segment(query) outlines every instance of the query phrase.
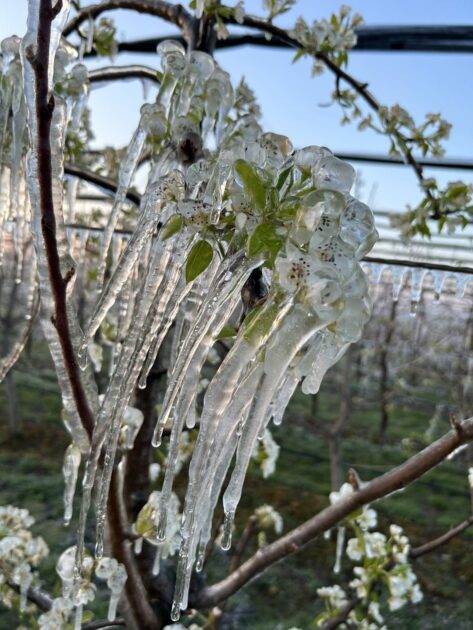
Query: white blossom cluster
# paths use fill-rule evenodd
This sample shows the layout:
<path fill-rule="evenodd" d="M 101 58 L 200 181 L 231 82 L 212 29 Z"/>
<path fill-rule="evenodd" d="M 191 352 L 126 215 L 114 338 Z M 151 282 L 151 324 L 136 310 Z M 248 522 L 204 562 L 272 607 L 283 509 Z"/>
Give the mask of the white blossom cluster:
<path fill-rule="evenodd" d="M 340 65 L 346 63 L 348 51 L 356 45 L 358 39 L 354 30 L 363 24 L 363 18 L 357 13 L 351 14 L 351 8 L 343 4 L 339 11 L 339 15 L 333 14 L 330 19 L 315 20 L 310 27 L 302 17 L 297 19 L 295 26 L 291 34 L 299 43 L 302 47 L 297 56 L 304 54 L 316 55 L 318 53 L 323 53 L 329 56 Z M 323 63 L 314 57 L 312 72 L 313 76 L 321 74 L 325 67 Z"/>
<path fill-rule="evenodd" d="M 377 512 L 366 505 L 360 511 L 346 520 L 347 527 L 351 528 L 355 536 L 347 541 L 346 554 L 351 561 L 362 564 L 353 568 L 354 578 L 348 584 L 350 591 L 338 585 L 318 589 L 318 595 L 325 601 L 325 611 L 317 617 L 317 623 L 320 627 L 331 618 L 337 616 L 355 595 L 360 601 L 347 616 L 350 626 L 367 630 L 385 629 L 384 620 L 379 608 L 386 604 L 390 611 L 398 610 L 409 602 L 415 604 L 422 600 L 423 595 L 409 561 L 410 544 L 401 527 L 394 524 L 390 525 L 389 536 L 377 531 L 371 531 L 377 524 Z M 354 492 L 350 484 L 344 483 L 338 492 L 332 492 L 329 497 L 332 504 L 345 498 Z"/>
<path fill-rule="evenodd" d="M 7 606 L 11 607 L 14 601 L 15 594 L 10 585 L 16 585 L 20 591 L 20 597 L 19 608 L 20 612 L 25 612 L 27 605 L 27 592 L 33 581 L 35 576 L 33 571 L 50 552 L 43 538 L 32 536 L 30 528 L 34 523 L 34 519 L 27 510 L 8 505 L 0 507 L 0 601 Z"/>

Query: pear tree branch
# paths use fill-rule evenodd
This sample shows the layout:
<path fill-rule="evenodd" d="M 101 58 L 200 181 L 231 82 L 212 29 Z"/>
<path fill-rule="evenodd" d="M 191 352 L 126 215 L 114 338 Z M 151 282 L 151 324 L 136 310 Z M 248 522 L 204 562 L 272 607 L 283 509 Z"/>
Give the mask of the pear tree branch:
<path fill-rule="evenodd" d="M 192 605 L 200 607 L 208 607 L 216 605 L 236 592 L 251 580 L 278 561 L 298 551 L 307 544 L 342 521 L 355 511 L 366 505 L 402 489 L 444 461 L 447 456 L 461 446 L 473 440 L 473 417 L 461 423 L 457 422 L 451 431 L 397 467 L 383 475 L 369 482 L 361 484 L 359 488 L 351 494 L 329 506 L 313 517 L 267 546 L 259 550 L 237 569 L 221 581 L 202 590 Z"/>

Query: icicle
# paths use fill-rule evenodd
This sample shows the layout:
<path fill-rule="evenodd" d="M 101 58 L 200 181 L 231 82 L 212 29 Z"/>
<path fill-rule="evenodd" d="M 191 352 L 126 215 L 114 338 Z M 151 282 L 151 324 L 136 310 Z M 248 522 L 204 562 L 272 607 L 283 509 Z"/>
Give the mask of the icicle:
<path fill-rule="evenodd" d="M 466 287 L 471 281 L 469 274 L 458 273 L 453 274 L 456 281 L 456 298 L 461 300 L 464 296 Z"/>
<path fill-rule="evenodd" d="M 336 555 L 335 562 L 333 570 L 335 574 L 339 574 L 341 570 L 341 565 L 344 548 L 345 543 L 345 539 L 346 529 L 343 525 L 338 528 L 337 534 L 336 551 Z"/>
<path fill-rule="evenodd" d="M 127 578 L 126 570 L 122 564 L 119 564 L 117 568 L 107 581 L 107 584 L 111 591 L 107 619 L 112 623 L 116 617 L 117 606 Z"/>
<path fill-rule="evenodd" d="M 151 237 L 157 225 L 162 203 L 160 184 L 156 184 L 149 196 L 142 214 L 135 231 L 131 237 L 115 271 L 101 295 L 89 324 L 86 336 L 86 341 L 92 338 L 115 301 L 132 271 L 141 251 Z M 82 345 L 85 349 L 86 342 Z"/>
<path fill-rule="evenodd" d="M 437 303 L 440 301 L 440 297 L 443 285 L 446 277 L 444 271 L 430 270 L 429 273 L 432 276 L 434 284 L 434 302 Z"/>
<path fill-rule="evenodd" d="M 163 108 L 158 105 L 144 104 L 141 109 L 141 115 L 139 124 L 127 148 L 126 154 L 120 165 L 118 180 L 118 187 L 113 204 L 103 236 L 100 259 L 97 277 L 97 289 L 101 291 L 106 268 L 108 250 L 119 218 L 119 214 L 126 201 L 126 196 L 129 189 L 139 161 L 147 135 L 152 132 L 154 136 L 161 137 L 166 129 Z M 153 199 L 157 203 L 158 199 Z"/>
<path fill-rule="evenodd" d="M 143 547 L 143 537 L 139 537 L 135 540 L 133 548 L 135 555 L 141 555 Z"/>
<path fill-rule="evenodd" d="M 427 269 L 416 268 L 411 269 L 411 285 L 410 289 L 411 293 L 411 304 L 410 311 L 412 315 L 416 314 L 418 306 L 421 300 L 422 293 L 424 281 L 427 273 Z"/>
<path fill-rule="evenodd" d="M 171 103 L 171 98 L 175 89 L 179 79 L 186 68 L 185 52 L 182 46 L 176 42 L 169 40 L 158 44 L 157 51 L 161 58 L 161 62 L 164 73 L 157 97 L 157 103 L 163 106 L 167 117 Z"/>
<path fill-rule="evenodd" d="M 281 424 L 287 406 L 299 382 L 299 379 L 293 370 L 291 370 L 281 385 L 272 407 L 273 424 L 277 426 Z"/>
<path fill-rule="evenodd" d="M 94 19 L 91 15 L 88 21 L 87 40 L 86 38 L 85 51 L 87 53 L 91 53 L 93 47 L 94 31 L 94 26 L 95 24 Z"/>
<path fill-rule="evenodd" d="M 236 256 L 234 259 L 230 259 L 219 275 L 214 285 L 209 290 L 207 297 L 182 344 L 176 364 L 169 381 L 162 408 L 153 438 L 153 446 L 159 446 L 161 438 L 161 433 L 173 410 L 175 401 L 181 387 L 187 369 L 196 351 L 200 348 L 207 357 L 208 351 L 214 340 L 215 333 L 209 335 L 209 332 L 215 324 L 226 320 L 215 306 L 220 303 L 222 309 L 235 308 L 240 299 L 240 291 L 246 278 L 252 270 L 252 266 L 240 256 Z M 206 346 L 201 345 L 204 339 L 207 339 Z"/>
<path fill-rule="evenodd" d="M 20 597 L 20 603 L 19 607 L 20 613 L 24 613 L 27 607 L 28 601 L 27 595 L 33 579 L 33 576 L 31 572 L 30 567 L 27 563 L 23 563 L 19 569 L 19 575 Z"/>
<path fill-rule="evenodd" d="M 156 547 L 155 555 L 152 568 L 152 575 L 156 576 L 157 575 L 159 574 L 162 554 L 162 544 L 157 544 Z"/>
<path fill-rule="evenodd" d="M 393 301 L 397 302 L 404 283 L 405 276 L 408 270 L 408 268 L 400 266 L 395 266 L 392 271 L 392 289 Z"/>
<path fill-rule="evenodd" d="M 82 626 L 83 605 L 84 604 L 80 604 L 76 606 L 75 618 L 74 625 L 74 630 L 81 630 Z"/>
<path fill-rule="evenodd" d="M 63 475 L 65 484 L 64 495 L 64 523 L 66 526 L 71 522 L 73 507 L 73 502 L 78 475 L 79 468 L 81 460 L 81 451 L 79 447 L 73 443 L 68 446 L 65 454 L 63 466 Z"/>

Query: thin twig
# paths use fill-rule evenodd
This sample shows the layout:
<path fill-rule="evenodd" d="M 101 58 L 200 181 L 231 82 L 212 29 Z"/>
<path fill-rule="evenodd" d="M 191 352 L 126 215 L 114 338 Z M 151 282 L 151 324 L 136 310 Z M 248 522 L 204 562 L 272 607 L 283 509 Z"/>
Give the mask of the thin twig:
<path fill-rule="evenodd" d="M 64 169 L 65 174 L 74 176 L 98 187 L 113 196 L 116 192 L 118 187 L 116 183 L 111 179 L 98 174 L 90 170 L 85 167 L 73 164 L 65 164 Z M 127 199 L 137 206 L 140 206 L 141 197 L 139 194 L 129 190 L 126 195 Z"/>
<path fill-rule="evenodd" d="M 121 618 L 117 618 L 112 622 L 108 620 L 98 620 L 87 623 L 81 626 L 81 630 L 97 630 L 109 628 L 114 628 L 118 626 L 125 626 L 125 620 Z"/>
<path fill-rule="evenodd" d="M 51 32 L 51 23 L 54 18 L 51 0 L 40 0 L 36 53 L 28 55 L 34 72 L 36 93 L 35 103 L 37 122 L 37 134 L 36 143 L 41 213 L 41 226 L 47 261 L 49 278 L 54 304 L 53 324 L 56 328 L 63 356 L 65 369 L 67 373 L 78 414 L 85 430 L 91 437 L 94 425 L 94 418 L 81 381 L 81 373 L 71 338 L 67 310 L 67 285 L 70 277 L 62 275 L 56 232 L 56 222 L 53 198 L 52 155 L 50 137 L 54 100 L 48 89 L 49 55 Z M 75 273 L 72 268 L 70 274 Z"/>
<path fill-rule="evenodd" d="M 429 553 L 435 550 L 439 547 L 447 543 L 455 537 L 459 535 L 473 524 L 473 515 L 472 515 L 461 523 L 440 536 L 422 545 L 410 550 L 409 555 L 411 559 L 415 559 L 427 553 Z"/>
<path fill-rule="evenodd" d="M 69 21 L 64 30 L 63 35 L 66 37 L 79 28 L 82 24 L 90 19 L 94 19 L 105 12 L 118 9 L 127 9 L 161 18 L 166 21 L 174 24 L 180 28 L 184 34 L 190 33 L 192 17 L 190 13 L 180 4 L 175 4 L 161 0 L 107 0 L 98 4 L 85 6 Z"/>
<path fill-rule="evenodd" d="M 89 80 L 91 84 L 105 82 L 130 79 L 144 79 L 159 84 L 156 70 L 148 66 L 133 64 L 134 65 L 114 66 L 108 66 L 89 71 Z"/>
<path fill-rule="evenodd" d="M 219 582 L 202 590 L 191 605 L 198 607 L 208 607 L 213 606 L 226 599 L 259 574 L 276 562 L 294 553 L 326 531 L 332 528 L 362 506 L 371 503 L 407 486 L 443 461 L 446 457 L 460 446 L 473 440 L 473 418 L 461 423 L 461 431 L 452 430 L 417 454 L 389 472 L 365 484 L 357 491 L 323 510 L 307 521 L 257 552 L 234 572 Z"/>

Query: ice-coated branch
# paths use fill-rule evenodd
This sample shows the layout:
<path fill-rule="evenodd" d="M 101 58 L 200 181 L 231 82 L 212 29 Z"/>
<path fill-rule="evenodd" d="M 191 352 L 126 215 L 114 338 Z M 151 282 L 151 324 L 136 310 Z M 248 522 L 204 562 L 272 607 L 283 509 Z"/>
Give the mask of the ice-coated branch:
<path fill-rule="evenodd" d="M 53 8 L 51 0 L 40 0 L 36 50 L 27 49 L 27 58 L 32 67 L 35 80 L 35 110 L 37 121 L 37 160 L 39 192 L 41 211 L 41 228 L 47 260 L 49 278 L 54 304 L 53 323 L 57 331 L 65 366 L 78 414 L 85 430 L 91 437 L 94 425 L 94 418 L 81 379 L 81 373 L 72 342 L 67 312 L 67 286 L 74 272 L 72 268 L 69 275 L 62 275 L 56 235 L 56 219 L 54 209 L 52 163 L 52 154 L 50 136 L 53 111 L 55 105 L 54 96 L 50 94 L 48 82 L 51 33 L 51 24 L 62 2 L 58 2 Z"/>
<path fill-rule="evenodd" d="M 159 82 L 156 71 L 152 68 L 143 65 L 131 64 L 133 65 L 115 66 L 108 66 L 89 71 L 89 80 L 91 84 L 96 83 L 132 79 L 143 79 L 152 81 L 159 84 Z"/>
<path fill-rule="evenodd" d="M 446 457 L 460 446 L 473 440 L 473 418 L 470 418 L 397 467 L 385 474 L 363 485 L 356 491 L 325 509 L 307 521 L 257 552 L 234 572 L 221 581 L 202 590 L 191 605 L 201 607 L 209 607 L 217 604 L 239 590 L 243 586 L 274 563 L 298 551 L 305 545 L 326 531 L 330 530 L 356 510 L 367 504 L 384 497 L 405 487 L 445 460 Z"/>
<path fill-rule="evenodd" d="M 473 524 L 473 514 L 460 524 L 452 528 L 440 536 L 420 546 L 411 549 L 409 555 L 411 559 L 416 559 L 424 554 L 432 552 L 441 546 L 447 543 L 455 537 L 459 535 Z"/>
<path fill-rule="evenodd" d="M 174 4 L 161 0 L 106 0 L 105 2 L 89 5 L 82 8 L 69 22 L 66 26 L 63 33 L 65 37 L 78 29 L 81 24 L 91 19 L 95 19 L 100 15 L 105 12 L 118 9 L 127 9 L 161 18 L 176 25 L 186 34 L 190 32 L 192 17 L 188 11 L 180 4 Z"/>
<path fill-rule="evenodd" d="M 379 114 L 381 108 L 381 104 L 370 91 L 367 84 L 359 81 L 340 67 L 325 54 L 321 52 L 315 52 L 314 57 L 321 61 L 336 77 L 338 81 L 343 80 L 355 90 L 372 110 Z M 296 49 L 302 49 L 301 44 L 286 31 L 263 19 L 247 15 L 245 15 L 242 22 L 238 23 L 232 14 L 225 21 L 232 24 L 238 24 L 267 33 L 275 37 L 280 41 Z M 412 167 L 420 183 L 424 182 L 423 168 L 415 158 L 401 133 L 395 130 L 393 133 L 397 139 L 401 140 L 399 148 L 408 164 Z M 427 190 L 426 194 L 430 199 L 432 196 L 431 192 Z"/>
<path fill-rule="evenodd" d="M 70 175 L 97 186 L 105 192 L 109 193 L 114 196 L 118 187 L 117 183 L 111 179 L 98 174 L 84 167 L 73 164 L 65 164 L 64 169 L 65 174 Z M 137 193 L 129 190 L 126 195 L 127 199 L 137 206 L 139 206 L 142 197 Z"/>
<path fill-rule="evenodd" d="M 52 597 L 47 593 L 36 587 L 30 586 L 27 591 L 27 598 L 30 602 L 34 604 L 43 612 L 47 612 L 51 609 L 53 601 Z M 20 594 L 20 586 L 9 581 L 8 585 L 10 588 Z"/>

